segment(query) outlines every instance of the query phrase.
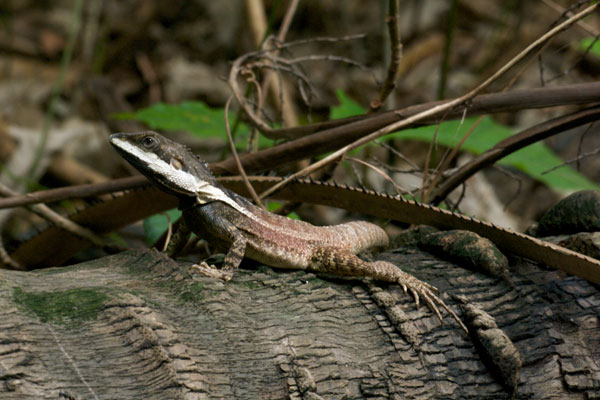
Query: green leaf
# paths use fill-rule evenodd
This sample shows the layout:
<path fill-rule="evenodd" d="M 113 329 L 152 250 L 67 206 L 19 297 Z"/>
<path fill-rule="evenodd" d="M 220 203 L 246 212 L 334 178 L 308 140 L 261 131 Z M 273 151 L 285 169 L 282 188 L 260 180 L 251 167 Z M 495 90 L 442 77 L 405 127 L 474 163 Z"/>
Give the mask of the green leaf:
<path fill-rule="evenodd" d="M 227 136 L 225 126 L 224 108 L 214 109 L 199 101 L 188 101 L 177 104 L 171 104 L 159 103 L 132 113 L 122 113 L 114 116 L 119 119 L 134 119 L 145 123 L 152 129 L 185 131 L 202 138 L 209 137 L 217 137 L 227 141 Z M 236 132 L 236 139 L 247 137 L 249 130 L 248 126 L 243 123 L 239 123 Z M 272 145 L 273 141 L 259 135 L 259 147 L 267 147 Z M 235 122 L 235 115 L 229 112 L 229 122 L 232 130 Z"/>
<path fill-rule="evenodd" d="M 554 189 L 561 192 L 566 192 L 575 190 L 592 189 L 599 190 L 600 186 L 592 182 L 569 166 L 562 167 L 546 174 L 543 172 L 563 163 L 544 143 L 537 142 L 518 151 L 500 160 L 499 164 L 516 168 Z M 404 130 L 393 134 L 388 137 L 417 140 L 431 142 L 437 128 L 437 143 L 450 147 L 455 147 L 464 135 L 471 127 L 477 118 L 467 118 L 461 126 L 460 121 L 448 121 L 440 124 L 439 128 L 435 126 L 430 126 Z M 462 149 L 479 155 L 493 146 L 500 141 L 512 135 L 511 129 L 495 122 L 492 118 L 485 116 L 464 143 Z"/>
<path fill-rule="evenodd" d="M 267 203 L 267 207 L 268 211 L 273 212 L 280 208 L 280 207 L 284 204 L 278 201 L 270 201 Z M 287 215 L 288 218 L 299 220 L 301 219 L 298 214 L 294 213 L 296 212 L 292 212 Z"/>
<path fill-rule="evenodd" d="M 330 115 L 330 119 L 339 119 L 356 115 L 364 114 L 367 111 L 361 106 L 348 97 L 341 89 L 336 89 L 336 95 L 340 104 L 339 106 L 335 106 L 331 108 Z"/>
<path fill-rule="evenodd" d="M 145 219 L 143 223 L 145 234 L 145 239 L 148 244 L 153 244 L 168 228 L 169 223 L 169 219 L 172 225 L 181 215 L 181 211 L 177 209 L 172 209 L 165 212 L 168 214 L 169 218 L 166 217 L 163 213 L 154 215 Z"/>
<path fill-rule="evenodd" d="M 212 136 L 225 137 L 224 109 L 211 109 L 202 102 L 191 101 L 173 105 L 162 103 L 158 103 L 147 108 L 141 109 L 134 113 L 118 115 L 121 118 L 132 118 L 146 123 L 153 129 L 176 130 L 180 130 L 192 133 L 197 136 L 202 137 L 208 137 Z M 230 114 L 230 124 L 233 124 L 233 119 Z"/>
<path fill-rule="evenodd" d="M 579 47 L 582 52 L 587 52 L 588 50 L 590 54 L 592 54 L 598 58 L 600 58 L 600 40 L 596 40 L 596 38 L 592 37 L 587 37 L 580 40 Z"/>

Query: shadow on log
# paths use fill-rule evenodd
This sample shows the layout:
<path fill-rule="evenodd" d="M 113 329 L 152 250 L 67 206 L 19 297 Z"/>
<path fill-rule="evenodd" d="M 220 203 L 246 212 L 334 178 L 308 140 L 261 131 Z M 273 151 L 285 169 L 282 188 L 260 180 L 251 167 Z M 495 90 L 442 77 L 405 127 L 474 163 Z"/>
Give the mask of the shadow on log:
<path fill-rule="evenodd" d="M 471 341 L 448 316 L 441 326 L 427 307 L 416 309 L 410 298 L 394 285 L 375 285 L 356 280 L 324 279 L 302 272 L 279 271 L 266 268 L 240 270 L 229 283 L 200 278 L 192 281 L 185 266 L 152 251 L 132 251 L 73 266 L 30 272 L 0 271 L 0 399 L 190 399 L 219 398 L 261 399 L 462 398 L 510 398 L 509 392 L 486 367 Z M 461 295 L 490 314 L 518 349 L 523 364 L 516 398 L 600 398 L 600 291 L 586 281 L 518 261 L 510 267 L 515 290 L 508 284 L 439 260 L 413 249 L 387 253 L 382 256 L 441 289 L 445 299 L 460 315 L 459 306 L 448 294 Z"/>

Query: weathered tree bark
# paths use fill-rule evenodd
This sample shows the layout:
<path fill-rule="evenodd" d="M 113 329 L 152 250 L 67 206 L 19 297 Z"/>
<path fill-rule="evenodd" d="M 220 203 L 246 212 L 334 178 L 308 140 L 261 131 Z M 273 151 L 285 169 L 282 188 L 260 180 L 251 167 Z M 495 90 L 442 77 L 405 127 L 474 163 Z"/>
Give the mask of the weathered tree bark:
<path fill-rule="evenodd" d="M 442 326 L 425 306 L 416 310 L 411 298 L 394 285 L 376 287 L 358 280 L 322 279 L 303 272 L 278 271 L 266 268 L 240 270 L 229 283 L 189 277 L 186 264 L 179 264 L 155 252 L 132 251 L 75 266 L 30 272 L 0 271 L 0 399 L 181 399 L 224 398 L 258 399 L 461 398 L 509 398 L 508 392 L 483 363 L 472 342 L 447 315 Z M 498 326 L 510 337 L 521 354 L 522 366 L 517 398 L 558 399 L 600 398 L 600 291 L 586 281 L 519 261 L 510 268 L 515 287 L 412 250 L 386 254 L 387 259 L 440 288 L 442 292 L 462 295 L 494 317 Z M 443 296 L 458 313 L 457 303 L 448 296 Z"/>

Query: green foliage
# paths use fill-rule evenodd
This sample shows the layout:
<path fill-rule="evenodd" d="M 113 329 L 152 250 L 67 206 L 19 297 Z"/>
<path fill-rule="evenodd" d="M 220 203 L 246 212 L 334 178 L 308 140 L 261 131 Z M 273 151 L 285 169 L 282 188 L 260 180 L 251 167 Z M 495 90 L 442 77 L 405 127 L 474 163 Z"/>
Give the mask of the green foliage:
<path fill-rule="evenodd" d="M 331 108 L 330 113 L 330 119 L 340 119 L 358 115 L 366 114 L 366 110 L 359 104 L 346 95 L 341 89 L 336 90 L 336 95 L 340 104 Z M 354 156 L 358 155 L 362 151 L 359 149 L 354 149 L 347 154 Z"/>
<path fill-rule="evenodd" d="M 214 109 L 209 107 L 202 102 L 196 101 L 188 101 L 177 104 L 169 104 L 159 103 L 132 113 L 122 113 L 114 116 L 119 119 L 132 119 L 146 123 L 152 129 L 185 131 L 202 138 L 211 137 L 217 137 L 227 141 L 227 136 L 225 126 L 224 108 Z M 236 133 L 236 137 L 247 137 L 249 130 L 248 126 L 242 123 L 238 123 Z M 259 146 L 264 147 L 271 146 L 274 142 L 259 134 Z M 229 122 L 232 130 L 235 122 L 235 114 L 229 112 Z"/>
<path fill-rule="evenodd" d="M 72 289 L 63 291 L 51 292 L 26 292 L 19 288 L 14 288 L 13 293 L 13 298 L 16 304 L 27 311 L 32 313 L 38 317 L 42 322 L 76 325 L 81 322 L 87 320 L 95 320 L 108 298 L 107 294 L 94 289 Z"/>
<path fill-rule="evenodd" d="M 600 59 L 600 40 L 596 40 L 596 38 L 592 37 L 587 37 L 580 40 L 579 47 L 582 52 L 590 51 L 588 52 L 593 55 Z"/>
<path fill-rule="evenodd" d="M 332 107 L 330 113 L 330 119 L 339 119 L 357 115 L 363 115 L 366 111 L 363 107 L 351 99 L 340 89 L 336 90 L 336 95 L 340 104 L 340 105 Z"/>
<path fill-rule="evenodd" d="M 201 137 L 218 137 L 226 140 L 223 109 L 213 109 L 200 102 L 191 101 L 175 105 L 171 105 L 160 103 L 133 113 L 119 114 L 118 118 L 138 120 L 144 122 L 154 129 L 177 130 L 186 131 Z M 558 191 L 565 191 L 587 189 L 596 189 L 599 187 L 566 165 L 547 174 L 542 173 L 563 162 L 542 143 L 536 143 L 500 160 L 500 164 L 517 168 Z M 389 135 L 395 138 L 431 141 L 437 128 L 437 143 L 454 148 L 476 119 L 470 117 L 460 126 L 460 121 L 448 121 L 438 125 L 405 130 Z M 489 117 L 485 117 L 463 145 L 463 149 L 476 154 L 482 153 L 513 133 L 509 128 L 496 123 Z M 336 90 L 340 105 L 332 107 L 330 117 L 335 119 L 364 114 L 366 110 L 340 90 Z M 155 216 L 158 220 L 146 220 L 144 224 L 149 241 L 159 237 L 167 225 L 165 217 Z M 247 135 L 249 131 L 247 124 L 239 123 L 237 130 L 239 136 Z M 261 136 L 259 142 L 260 147 L 270 146 L 273 142 Z M 581 47 L 586 50 L 594 39 L 586 38 L 581 41 Z M 600 51 L 600 42 L 596 42 L 591 51 L 598 55 Z M 233 126 L 233 116 L 230 114 L 230 125 Z"/>
<path fill-rule="evenodd" d="M 270 201 L 267 203 L 267 207 L 268 211 L 273 212 L 279 209 L 283 204 L 283 203 L 276 201 Z M 287 215 L 288 218 L 299 220 L 302 219 L 294 212 L 292 212 Z"/>
<path fill-rule="evenodd" d="M 216 136 L 220 137 L 225 133 L 224 124 L 224 109 L 211 109 L 202 102 L 191 101 L 173 105 L 162 103 L 161 102 L 133 113 L 118 114 L 118 118 L 139 120 L 144 122 L 154 129 L 175 130 L 179 130 L 192 133 L 197 136 L 204 137 Z M 233 119 L 230 114 L 230 124 L 233 124 Z"/>
<path fill-rule="evenodd" d="M 499 164 L 516 168 L 558 191 L 567 191 L 587 189 L 599 189 L 599 186 L 590 181 L 569 166 L 562 167 L 546 174 L 543 172 L 563 163 L 545 144 L 538 142 L 518 151 L 500 160 Z M 436 126 L 429 126 L 404 130 L 387 136 L 402 139 L 407 139 L 431 142 L 437 129 L 437 143 L 454 148 L 478 118 L 467 118 L 462 125 L 458 120 L 444 122 Z M 480 154 L 492 147 L 497 143 L 513 134 L 511 129 L 495 122 L 491 117 L 484 117 L 468 138 L 462 145 L 462 149 L 476 154 Z M 332 109 L 331 115 L 340 118 L 361 114 L 365 112 L 363 108 L 338 89 L 337 93 L 340 105 Z"/>
<path fill-rule="evenodd" d="M 537 142 L 518 151 L 500 160 L 500 164 L 518 169 L 558 191 L 566 191 L 588 189 L 598 189 L 598 186 L 568 166 L 563 167 L 546 174 L 544 172 L 564 162 L 558 157 L 541 142 Z M 429 126 L 405 130 L 392 134 L 394 138 L 419 140 L 431 142 L 437 128 L 437 143 L 450 147 L 455 147 L 465 134 L 471 127 L 477 118 L 466 118 L 462 126 L 459 120 L 443 122 L 438 126 Z M 463 144 L 462 148 L 475 154 L 479 154 L 487 150 L 500 141 L 512 135 L 511 129 L 495 122 L 491 117 L 484 117 L 468 138 Z"/>
<path fill-rule="evenodd" d="M 177 209 L 173 209 L 166 211 L 169 217 L 169 218 L 163 214 L 165 213 L 156 214 L 152 216 L 145 219 L 143 223 L 145 234 L 145 239 L 148 244 L 153 244 L 168 228 L 169 223 L 169 219 L 172 225 L 181 215 L 181 211 Z"/>

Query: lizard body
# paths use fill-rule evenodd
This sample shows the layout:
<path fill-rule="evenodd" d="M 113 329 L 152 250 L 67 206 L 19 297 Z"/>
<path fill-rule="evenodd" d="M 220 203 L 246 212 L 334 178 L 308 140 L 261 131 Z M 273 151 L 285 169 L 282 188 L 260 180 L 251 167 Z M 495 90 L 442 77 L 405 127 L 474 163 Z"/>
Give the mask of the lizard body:
<path fill-rule="evenodd" d="M 367 262 L 357 257 L 356 253 L 379 247 L 387 247 L 388 235 L 378 226 L 365 222 L 355 222 L 327 227 L 319 227 L 303 222 L 272 214 L 257 207 L 241 196 L 221 186 L 212 174 L 205 163 L 199 160 L 185 146 L 169 140 L 154 132 L 111 134 L 111 143 L 124 158 L 164 191 L 179 197 L 182 217 L 176 236 L 178 240 L 169 244 L 167 254 L 174 255 L 183 246 L 192 232 L 204 238 L 210 239 L 222 248 L 228 248 L 221 271 L 205 263 L 192 266 L 193 271 L 212 277 L 229 280 L 245 256 L 274 267 L 298 269 L 347 277 L 367 277 L 401 285 L 405 292 L 411 291 L 417 305 L 421 297 L 441 320 L 438 305 L 452 315 L 466 332 L 466 327 L 456 315 L 435 293 L 434 287 L 406 273 L 392 263 L 382 261 Z"/>
<path fill-rule="evenodd" d="M 491 240 L 500 248 L 506 251 L 586 279 L 600 285 L 600 261 L 546 241 L 453 212 L 385 193 L 378 193 L 371 190 L 338 185 L 334 183 L 300 179 L 291 182 L 271 196 L 275 199 L 305 202 L 336 207 L 363 214 L 390 219 L 406 223 L 431 225 L 441 229 L 460 229 L 472 231 Z M 143 185 L 142 176 L 122 179 L 113 182 L 136 181 L 136 188 L 116 195 L 111 199 L 92 204 L 70 216 L 73 221 L 85 226 L 99 234 L 104 234 L 118 230 L 136 221 L 154 214 L 177 206 L 178 199 L 147 184 Z M 50 226 L 20 245 L 10 254 L 14 259 L 29 269 L 61 265 L 79 251 L 89 246 L 89 242 L 55 226 Z M 254 176 L 248 178 L 255 190 L 262 192 L 282 180 L 278 177 Z M 227 188 L 243 195 L 248 195 L 241 177 L 221 177 L 217 180 Z M 99 185 L 81 185 L 88 195 L 108 193 L 104 190 L 88 193 L 90 189 Z"/>

